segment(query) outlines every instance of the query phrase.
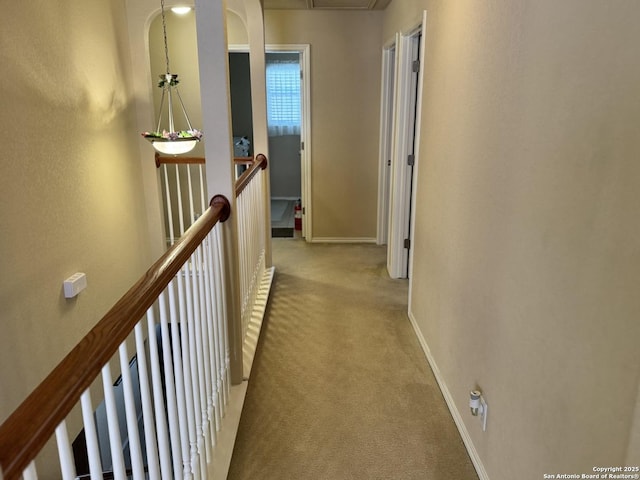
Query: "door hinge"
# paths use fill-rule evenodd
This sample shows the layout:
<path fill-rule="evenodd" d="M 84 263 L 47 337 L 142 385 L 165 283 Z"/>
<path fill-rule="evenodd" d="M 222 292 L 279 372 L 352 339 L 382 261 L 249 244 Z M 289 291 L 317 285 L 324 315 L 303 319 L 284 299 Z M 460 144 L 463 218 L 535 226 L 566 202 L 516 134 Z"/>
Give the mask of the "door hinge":
<path fill-rule="evenodd" d="M 414 166 L 415 162 L 415 156 L 414 154 L 410 154 L 409 156 L 408 154 L 407 162 L 408 166 Z"/>
<path fill-rule="evenodd" d="M 404 248 L 406 249 L 410 249 L 410 239 L 406 238 L 408 239 L 404 239 Z"/>
<path fill-rule="evenodd" d="M 304 150 L 304 141 L 302 141 L 301 144 L 301 150 Z"/>
<path fill-rule="evenodd" d="M 302 214 L 305 215 L 306 211 L 305 207 L 302 207 Z"/>
<path fill-rule="evenodd" d="M 414 60 L 412 64 L 412 72 L 416 73 L 419 72 L 420 68 L 420 61 L 418 60 Z"/>

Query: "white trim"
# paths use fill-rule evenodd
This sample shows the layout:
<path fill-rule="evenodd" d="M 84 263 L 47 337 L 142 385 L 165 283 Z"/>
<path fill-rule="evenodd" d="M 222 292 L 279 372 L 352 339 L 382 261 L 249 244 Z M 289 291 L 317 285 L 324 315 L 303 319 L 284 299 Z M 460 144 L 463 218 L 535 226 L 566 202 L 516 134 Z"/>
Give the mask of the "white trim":
<path fill-rule="evenodd" d="M 414 182 L 411 201 L 412 208 L 410 221 L 412 226 L 410 233 L 410 243 L 412 247 L 409 251 L 408 266 L 408 272 L 409 278 L 413 278 L 415 244 L 415 233 L 417 201 L 417 192 L 419 187 L 417 181 L 420 162 L 418 160 L 420 156 L 420 137 L 422 126 L 422 115 L 423 91 L 425 63 L 424 59 L 426 48 L 427 11 L 423 10 L 420 45 L 420 67 L 418 79 L 418 87 L 416 101 L 418 107 L 415 122 L 415 127 L 416 135 L 414 141 L 414 153 L 416 160 L 414 167 L 413 174 Z M 409 282 L 409 288 L 408 297 L 409 305 L 411 305 L 412 291 L 412 282 Z"/>
<path fill-rule="evenodd" d="M 311 147 L 311 104 L 310 97 L 311 93 L 310 80 L 311 75 L 310 60 L 310 44 L 267 44 L 265 47 L 265 52 L 297 52 L 300 56 L 300 67 L 302 72 L 301 91 L 302 122 L 301 129 L 301 141 L 304 145 L 304 150 L 300 151 L 301 163 L 301 200 L 304 211 L 302 222 L 302 234 L 308 243 L 313 241 L 312 232 L 312 170 Z"/>
<path fill-rule="evenodd" d="M 462 438 L 464 444 L 475 468 L 480 480 L 490 480 L 485 468 L 475 447 L 466 426 L 442 375 L 431 353 L 428 345 L 418 326 L 417 322 L 410 309 L 407 314 L 428 362 L 432 370 L 458 430 Z"/>
<path fill-rule="evenodd" d="M 397 61 L 396 90 L 393 139 L 389 218 L 387 268 L 391 278 L 406 278 L 409 270 L 409 256 L 404 244 L 405 238 L 411 238 L 410 222 L 414 215 L 409 215 L 417 186 L 414 184 L 414 191 L 411 196 L 412 177 L 415 178 L 415 166 L 411 170 L 407 165 L 407 156 L 413 151 L 416 166 L 419 161 L 415 149 L 419 142 L 420 133 L 415 124 L 421 115 L 421 104 L 417 101 L 422 98 L 422 85 L 421 81 L 424 62 L 424 51 L 419 49 L 417 36 L 425 29 L 421 21 L 407 34 L 401 35 L 396 54 Z M 417 77 L 411 68 L 416 50 L 421 67 Z"/>
<path fill-rule="evenodd" d="M 247 44 L 230 44 L 227 46 L 228 52 L 233 53 L 249 53 L 250 51 L 250 46 Z"/>
<path fill-rule="evenodd" d="M 244 381 L 242 383 L 230 386 L 229 397 L 225 410 L 224 425 L 217 433 L 217 443 L 212 452 L 212 457 L 207 467 L 212 480 L 226 480 L 228 475 L 231 459 L 240 421 L 240 418 L 247 392 L 248 382 Z"/>
<path fill-rule="evenodd" d="M 275 266 L 265 270 L 258 291 L 256 299 L 250 319 L 247 332 L 244 339 L 243 346 L 243 374 L 246 379 L 249 378 L 263 322 L 275 272 Z"/>
<path fill-rule="evenodd" d="M 377 244 L 382 245 L 387 244 L 388 238 L 389 212 L 390 180 L 391 166 L 387 163 L 391 161 L 393 145 L 393 119 L 395 92 L 396 64 L 396 50 L 398 41 L 397 34 L 394 41 L 383 47 L 382 60 L 381 103 L 379 157 L 378 191 L 377 214 Z"/>
<path fill-rule="evenodd" d="M 316 237 L 309 241 L 313 243 L 327 243 L 350 244 L 359 243 L 376 244 L 376 238 L 370 237 Z"/>

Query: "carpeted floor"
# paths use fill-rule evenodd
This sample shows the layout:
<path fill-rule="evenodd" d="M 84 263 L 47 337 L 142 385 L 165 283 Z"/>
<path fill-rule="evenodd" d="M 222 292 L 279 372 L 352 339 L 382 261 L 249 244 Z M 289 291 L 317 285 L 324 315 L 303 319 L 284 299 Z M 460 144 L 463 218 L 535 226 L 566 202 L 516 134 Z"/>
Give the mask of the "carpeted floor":
<path fill-rule="evenodd" d="M 228 479 L 312 480 L 368 479 L 477 480 L 477 476 L 407 317 L 407 281 L 389 279 L 385 267 L 385 248 L 372 245 L 307 244 L 301 240 L 273 239 L 273 254 L 276 276 L 252 370 Z"/>

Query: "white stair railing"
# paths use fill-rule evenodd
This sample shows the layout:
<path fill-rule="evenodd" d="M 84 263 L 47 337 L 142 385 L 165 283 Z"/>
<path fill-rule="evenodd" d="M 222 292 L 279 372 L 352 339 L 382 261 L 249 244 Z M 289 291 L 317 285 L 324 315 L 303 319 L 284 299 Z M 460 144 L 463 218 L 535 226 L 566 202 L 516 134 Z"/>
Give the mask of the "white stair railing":
<path fill-rule="evenodd" d="M 165 157 L 156 153 L 155 158 L 156 165 L 160 173 L 165 219 L 165 227 L 167 235 L 167 244 L 172 245 L 185 231 L 206 209 L 205 178 L 205 159 L 201 157 Z"/>
<path fill-rule="evenodd" d="M 116 480 L 173 479 L 206 479 L 211 453 L 224 417 L 229 388 L 229 351 L 224 303 L 223 252 L 221 224 L 229 215 L 229 204 L 224 197 L 216 196 L 208 209 L 123 297 L 0 427 L 0 477 L 4 480 L 24 479 L 53 478 L 68 480 L 83 478 L 100 479 L 113 476 Z M 103 416 L 92 402 L 92 398 L 104 398 Z M 112 372 L 119 372 L 115 384 Z M 56 447 L 48 441 L 55 436 Z M 86 465 L 89 471 L 78 471 Z"/>
<path fill-rule="evenodd" d="M 271 233 L 267 220 L 267 210 L 270 206 L 266 185 L 268 181 L 268 161 L 265 155 L 259 153 L 255 158 L 247 157 L 236 158 L 235 163 L 242 171 L 236 182 L 236 202 L 238 233 L 238 246 L 242 332 L 243 342 L 245 350 L 245 375 L 248 374 L 259 331 L 259 325 L 252 321 L 254 317 L 261 320 L 261 315 L 256 315 L 256 311 L 261 311 L 261 291 L 268 290 L 273 274 L 273 269 L 266 263 L 266 243 Z M 167 157 L 156 155 L 156 165 L 160 167 L 168 238 L 168 243 L 172 244 L 185 230 L 185 217 L 192 220 L 198 216 L 198 208 L 194 208 L 199 199 L 204 199 L 204 157 Z"/>
<path fill-rule="evenodd" d="M 236 208 L 238 212 L 238 245 L 242 327 L 244 358 L 244 376 L 249 374 L 257 342 L 268 294 L 275 269 L 266 263 L 266 242 L 270 235 L 270 229 L 267 223 L 267 210 L 271 206 L 267 195 L 268 171 L 268 161 L 264 155 L 258 154 L 253 163 L 240 177 L 236 183 Z"/>

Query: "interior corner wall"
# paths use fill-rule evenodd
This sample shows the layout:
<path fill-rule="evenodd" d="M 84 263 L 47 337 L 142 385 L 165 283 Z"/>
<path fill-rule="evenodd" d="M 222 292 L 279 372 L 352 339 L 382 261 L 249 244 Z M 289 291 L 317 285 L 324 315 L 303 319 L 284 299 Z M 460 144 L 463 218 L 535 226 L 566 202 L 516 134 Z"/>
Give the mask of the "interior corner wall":
<path fill-rule="evenodd" d="M 0 129 L 6 134 L 0 179 L 0 253 L 2 260 L 0 283 L 0 421 L 4 420 L 15 408 L 144 272 L 151 262 L 148 252 L 149 239 L 140 165 L 128 38 L 124 1 L 100 2 L 64 0 L 57 2 L 26 2 L 4 5 L 0 23 L 0 59 L 2 63 Z M 86 272 L 88 287 L 74 299 L 64 299 L 62 282 L 75 272 Z"/>
<path fill-rule="evenodd" d="M 382 11 L 359 12 L 313 11 L 299 10 L 265 10 L 265 38 L 267 44 L 309 44 L 311 64 L 311 156 L 313 237 L 350 238 L 376 238 L 376 233 L 381 51 Z M 271 163 L 277 163 L 278 158 L 270 158 Z"/>
<path fill-rule="evenodd" d="M 410 312 L 478 457 L 490 479 L 543 478 L 544 473 L 590 474 L 595 466 L 624 466 L 639 425 L 634 419 L 640 376 L 640 296 L 636 295 L 640 279 L 640 196 L 640 138 L 637 127 L 640 116 L 640 59 L 638 55 L 640 4 L 633 1 L 610 3 L 593 0 L 493 2 L 490 7 L 473 1 L 393 1 L 385 13 L 384 35 L 397 31 L 422 8 L 427 10 L 423 111 L 419 151 Z M 486 433 L 468 410 L 469 390 L 480 388 L 490 406 Z"/>

